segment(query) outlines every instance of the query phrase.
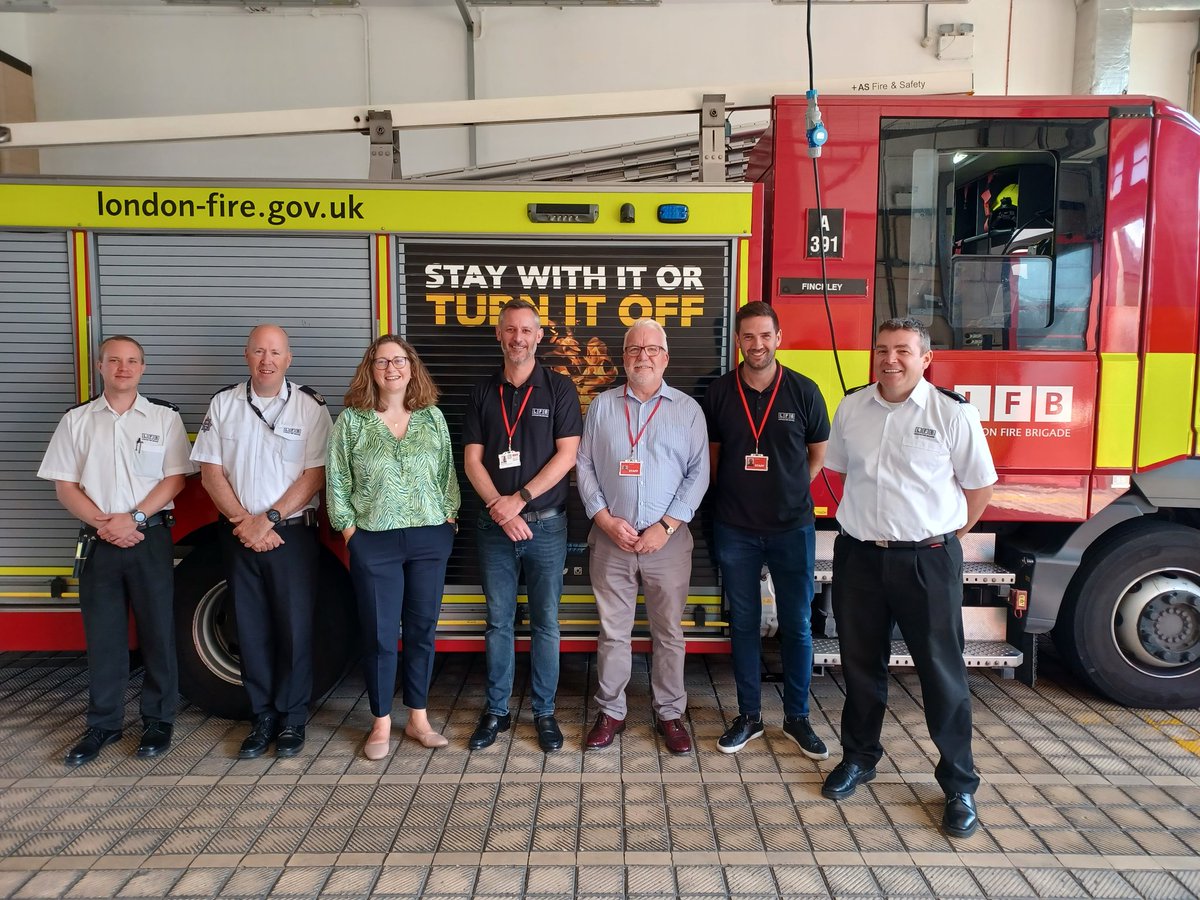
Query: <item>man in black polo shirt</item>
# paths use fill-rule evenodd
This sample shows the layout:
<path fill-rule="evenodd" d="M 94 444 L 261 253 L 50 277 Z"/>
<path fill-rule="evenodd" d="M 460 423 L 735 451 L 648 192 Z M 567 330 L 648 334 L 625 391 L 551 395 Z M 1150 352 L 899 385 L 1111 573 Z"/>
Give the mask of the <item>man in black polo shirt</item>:
<path fill-rule="evenodd" d="M 705 407 L 708 422 L 715 500 L 715 551 L 730 609 L 731 639 L 739 714 L 717 743 L 721 752 L 734 753 L 762 734 L 761 705 L 760 572 L 766 563 L 774 579 L 784 675 L 784 731 L 810 759 L 827 759 L 827 748 L 808 723 L 808 698 L 813 659 L 811 624 L 815 530 L 810 482 L 821 469 L 830 427 L 826 407 L 816 383 L 776 362 L 775 355 L 782 335 L 774 308 L 758 301 L 743 306 L 736 315 L 736 338 L 745 361 L 739 367 L 716 380 L 707 391 Z"/>
<path fill-rule="evenodd" d="M 469 742 L 471 750 L 489 747 L 511 724 L 509 705 L 515 670 L 514 627 L 519 572 L 524 570 L 532 635 L 530 653 L 532 709 L 540 747 L 546 752 L 560 750 L 564 740 L 554 715 L 559 672 L 559 612 L 567 541 L 566 507 L 569 471 L 573 468 L 583 427 L 577 388 L 569 378 L 540 366 L 534 355 L 543 335 L 538 309 L 525 300 L 511 300 L 502 307 L 496 331 L 505 360 L 495 375 L 479 382 L 472 391 L 464 425 L 464 464 L 468 479 L 485 505 L 477 524 L 477 541 L 488 614 L 485 638 L 488 678 L 487 705 Z"/>

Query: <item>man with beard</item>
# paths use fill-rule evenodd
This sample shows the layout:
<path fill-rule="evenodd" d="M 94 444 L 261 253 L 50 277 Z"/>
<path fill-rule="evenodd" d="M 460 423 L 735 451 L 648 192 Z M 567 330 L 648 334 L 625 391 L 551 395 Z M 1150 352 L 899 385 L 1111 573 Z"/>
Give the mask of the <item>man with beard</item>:
<path fill-rule="evenodd" d="M 488 677 L 487 705 L 468 744 L 472 750 L 487 748 L 511 725 L 510 701 L 515 669 L 514 629 L 519 575 L 524 570 L 531 630 L 530 669 L 532 711 L 540 748 L 546 753 L 560 750 L 564 740 L 554 713 L 559 674 L 559 611 L 567 544 L 566 508 L 569 472 L 574 466 L 583 425 L 578 394 L 570 378 L 541 366 L 534 355 L 543 336 L 538 310 L 526 300 L 510 300 L 500 311 L 496 332 L 505 360 L 495 374 L 479 382 L 471 393 L 463 431 L 465 473 L 485 506 L 478 520 L 476 536 L 488 613 L 485 640 Z"/>
<path fill-rule="evenodd" d="M 776 311 L 764 302 L 752 302 L 739 309 L 735 321 L 736 338 L 745 362 L 710 385 L 705 402 L 714 477 L 715 509 L 715 551 L 730 611 L 731 641 L 739 714 L 716 744 L 721 753 L 734 753 L 765 732 L 761 716 L 761 611 L 760 572 L 765 563 L 775 584 L 784 682 L 784 732 L 809 759 L 827 759 L 828 749 L 810 726 L 808 697 L 813 665 L 811 630 L 815 542 L 814 512 L 810 484 L 820 471 L 829 434 L 829 418 L 818 386 L 810 379 L 778 363 L 775 356 L 782 336 Z"/>
<path fill-rule="evenodd" d="M 632 671 L 631 639 L 640 585 L 652 638 L 651 688 L 656 727 L 671 754 L 691 753 L 691 739 L 683 719 L 687 701 L 684 678 L 685 646 L 682 623 L 692 568 L 693 539 L 687 525 L 695 514 L 709 483 L 709 459 L 703 413 L 695 400 L 665 383 L 663 376 L 669 360 L 665 330 L 655 319 L 642 319 L 627 330 L 622 348 L 628 384 L 601 394 L 590 407 L 578 456 L 577 486 L 586 511 L 594 523 L 588 540 L 592 581 L 600 622 L 597 703 L 601 711 L 585 742 L 587 749 L 607 748 L 624 728 L 627 711 L 626 690 Z"/>

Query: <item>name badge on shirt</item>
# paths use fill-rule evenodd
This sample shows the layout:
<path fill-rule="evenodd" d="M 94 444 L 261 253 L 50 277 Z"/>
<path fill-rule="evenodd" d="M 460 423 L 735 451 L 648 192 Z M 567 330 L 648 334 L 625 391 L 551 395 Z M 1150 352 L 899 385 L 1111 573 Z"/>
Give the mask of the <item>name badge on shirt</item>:
<path fill-rule="evenodd" d="M 752 453 L 745 456 L 745 471 L 753 471 L 764 472 L 768 471 L 768 457 L 763 454 Z"/>
<path fill-rule="evenodd" d="M 642 462 L 639 460 L 623 460 L 619 462 L 619 468 L 618 472 L 619 476 L 628 477 L 639 477 L 642 473 Z"/>
<path fill-rule="evenodd" d="M 518 467 L 521 465 L 520 458 L 520 451 L 509 450 L 500 453 L 498 457 L 500 469 L 505 469 Z"/>

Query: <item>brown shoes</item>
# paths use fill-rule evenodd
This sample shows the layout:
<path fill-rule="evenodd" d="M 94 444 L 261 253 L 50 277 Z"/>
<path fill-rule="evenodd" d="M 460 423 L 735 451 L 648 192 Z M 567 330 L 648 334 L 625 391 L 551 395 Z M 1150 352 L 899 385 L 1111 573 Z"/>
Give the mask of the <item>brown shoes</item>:
<path fill-rule="evenodd" d="M 659 719 L 656 724 L 656 728 L 659 734 L 663 736 L 665 745 L 670 753 L 677 755 L 682 755 L 690 753 L 692 749 L 691 739 L 682 719 L 663 720 Z"/>
<path fill-rule="evenodd" d="M 624 731 L 625 727 L 625 721 L 612 718 L 601 711 L 586 740 L 586 749 L 599 749 L 609 747 L 613 742 L 616 735 Z"/>

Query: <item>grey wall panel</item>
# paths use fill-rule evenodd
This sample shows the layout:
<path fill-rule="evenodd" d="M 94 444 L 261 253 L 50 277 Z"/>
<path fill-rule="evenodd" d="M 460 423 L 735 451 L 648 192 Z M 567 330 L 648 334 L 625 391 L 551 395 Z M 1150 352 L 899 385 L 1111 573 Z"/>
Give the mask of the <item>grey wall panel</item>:
<path fill-rule="evenodd" d="M 53 484 L 35 477 L 49 439 L 65 410 L 76 403 L 68 245 L 64 233 L 0 233 L 0 435 L 0 511 L 0 567 L 67 566 L 72 556 L 78 524 L 57 502 Z"/>
<path fill-rule="evenodd" d="M 294 360 L 287 376 L 324 393 L 335 417 L 354 369 L 373 333 L 372 279 L 369 238 L 364 236 L 128 234 L 104 234 L 97 236 L 98 328 L 102 336 L 127 332 L 147 348 L 147 369 L 142 392 L 179 404 L 189 433 L 198 430 L 212 393 L 224 385 L 244 380 L 249 375 L 242 353 L 249 330 L 261 322 L 276 322 L 289 332 Z"/>

